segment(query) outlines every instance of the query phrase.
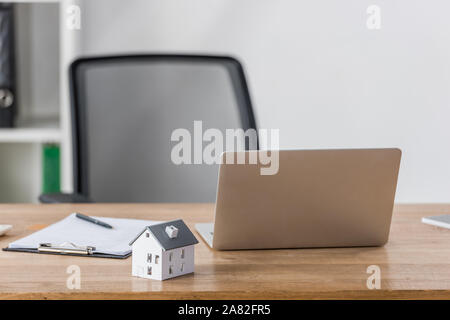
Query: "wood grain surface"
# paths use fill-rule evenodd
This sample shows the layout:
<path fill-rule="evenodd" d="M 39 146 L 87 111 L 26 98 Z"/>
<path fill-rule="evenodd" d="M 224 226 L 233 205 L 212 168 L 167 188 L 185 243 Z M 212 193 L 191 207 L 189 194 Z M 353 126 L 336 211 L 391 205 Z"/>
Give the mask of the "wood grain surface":
<path fill-rule="evenodd" d="M 0 299 L 323 299 L 425 299 L 450 298 L 450 230 L 422 224 L 420 220 L 424 216 L 450 213 L 450 205 L 397 205 L 394 211 L 389 242 L 385 247 L 316 249 L 217 251 L 210 249 L 194 231 L 200 242 L 196 247 L 195 273 L 163 282 L 131 277 L 131 258 L 123 260 L 49 255 L 0 251 Z M 11 205 L 0 205 L 0 224 L 12 224 L 13 228 L 6 236 L 0 237 L 0 247 L 5 247 L 11 242 L 59 220 L 76 211 L 89 215 L 157 220 L 167 220 L 182 218 L 193 231 L 195 223 L 212 221 L 214 206 L 210 204 L 73 204 L 51 205 L 15 204 Z M 81 268 L 81 289 L 67 289 L 66 283 L 68 276 L 67 269 L 72 264 Z M 378 265 L 381 270 L 381 289 L 368 289 L 366 283 L 369 275 L 366 268 L 371 265 Z"/>

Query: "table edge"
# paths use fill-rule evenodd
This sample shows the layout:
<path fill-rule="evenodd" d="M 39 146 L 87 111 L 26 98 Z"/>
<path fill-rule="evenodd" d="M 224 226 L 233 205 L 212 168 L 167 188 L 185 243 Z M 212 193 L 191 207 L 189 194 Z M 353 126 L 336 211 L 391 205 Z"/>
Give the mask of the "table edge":
<path fill-rule="evenodd" d="M 186 292 L 97 292 L 79 292 L 75 291 L 67 292 L 34 292 L 12 293 L 0 293 L 0 300 L 170 300 L 174 299 L 181 300 L 323 300 L 347 300 L 354 299 L 359 300 L 388 299 L 415 300 L 419 299 L 432 300 L 441 299 L 450 300 L 450 290 L 346 290 L 342 291 L 334 291 L 330 292 L 322 291 L 315 292 L 287 291 L 264 292 L 242 291 L 224 291 L 214 292 L 208 291 Z"/>

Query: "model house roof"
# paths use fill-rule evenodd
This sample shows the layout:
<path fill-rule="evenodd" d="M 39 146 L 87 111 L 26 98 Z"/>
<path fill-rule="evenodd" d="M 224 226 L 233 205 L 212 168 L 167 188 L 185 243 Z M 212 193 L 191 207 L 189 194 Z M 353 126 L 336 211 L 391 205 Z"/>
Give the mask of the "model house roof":
<path fill-rule="evenodd" d="M 181 247 L 192 245 L 198 243 L 198 241 L 190 230 L 181 219 L 176 220 L 148 226 L 133 239 L 130 243 L 131 246 L 144 232 L 148 230 L 155 238 L 159 243 L 164 250 L 169 250 Z M 174 229 L 177 231 L 174 233 Z"/>

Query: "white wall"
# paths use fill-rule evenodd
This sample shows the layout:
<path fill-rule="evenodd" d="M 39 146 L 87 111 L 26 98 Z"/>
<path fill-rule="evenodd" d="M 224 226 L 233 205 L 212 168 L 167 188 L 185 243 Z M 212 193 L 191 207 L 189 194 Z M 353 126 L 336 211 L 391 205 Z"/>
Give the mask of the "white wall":
<path fill-rule="evenodd" d="M 231 54 L 241 59 L 246 69 L 258 121 L 260 128 L 280 128 L 281 148 L 365 147 L 399 147 L 404 151 L 397 196 L 397 202 L 450 202 L 450 129 L 448 125 L 450 113 L 450 2 L 443 0 L 420 1 L 406 0 L 387 1 L 375 0 L 223 0 L 137 0 L 124 2 L 117 0 L 81 0 L 82 18 L 81 43 L 83 55 L 140 52 L 185 52 Z M 381 7 L 381 30 L 368 30 L 366 26 L 366 8 L 373 3 Z"/>
<path fill-rule="evenodd" d="M 58 5 L 54 3 L 37 4 L 21 3 L 16 5 L 16 38 L 18 90 L 19 116 L 22 118 L 53 118 L 57 119 L 59 112 L 59 92 L 58 88 L 59 74 L 59 27 L 58 23 L 59 17 Z"/>
<path fill-rule="evenodd" d="M 7 165 L 0 165 L 0 203 L 9 203 L 20 202 L 25 203 L 32 202 L 36 202 L 42 190 L 41 185 L 42 184 L 41 173 L 42 164 L 41 159 L 41 146 L 37 144 L 26 144 L 22 143 L 18 144 L 0 143 L 0 162 Z"/>

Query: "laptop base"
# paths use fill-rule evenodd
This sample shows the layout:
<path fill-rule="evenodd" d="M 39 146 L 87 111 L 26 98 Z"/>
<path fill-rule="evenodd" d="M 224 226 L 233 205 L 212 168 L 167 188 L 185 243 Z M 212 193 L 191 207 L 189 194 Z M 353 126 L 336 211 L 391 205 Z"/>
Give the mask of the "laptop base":
<path fill-rule="evenodd" d="M 214 228 L 214 224 L 212 223 L 199 223 L 194 225 L 197 231 L 207 244 L 212 248 L 213 246 L 213 240 Z"/>

